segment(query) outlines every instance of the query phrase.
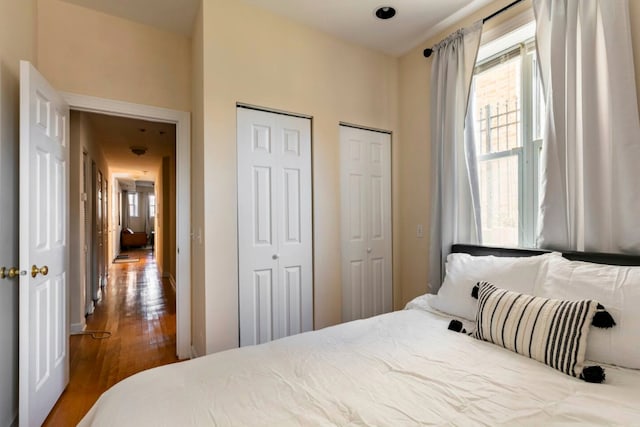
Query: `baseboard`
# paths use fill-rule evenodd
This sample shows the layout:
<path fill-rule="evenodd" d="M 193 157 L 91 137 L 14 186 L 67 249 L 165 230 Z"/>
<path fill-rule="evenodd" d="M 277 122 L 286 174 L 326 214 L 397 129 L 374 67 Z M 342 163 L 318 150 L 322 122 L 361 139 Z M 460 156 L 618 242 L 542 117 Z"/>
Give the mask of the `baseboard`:
<path fill-rule="evenodd" d="M 95 304 L 93 300 L 91 301 L 90 301 L 86 307 L 86 315 L 92 315 L 95 309 Z"/>
<path fill-rule="evenodd" d="M 176 284 L 175 279 L 171 273 L 163 273 L 161 277 L 168 278 L 171 285 L 174 291 L 176 291 Z"/>
<path fill-rule="evenodd" d="M 191 346 L 191 356 L 190 354 L 191 359 L 194 359 L 199 357 L 196 350 L 194 346 Z"/>
<path fill-rule="evenodd" d="M 80 322 L 78 323 L 74 323 L 70 325 L 70 334 L 76 334 L 84 331 L 86 327 L 86 323 L 84 322 Z"/>

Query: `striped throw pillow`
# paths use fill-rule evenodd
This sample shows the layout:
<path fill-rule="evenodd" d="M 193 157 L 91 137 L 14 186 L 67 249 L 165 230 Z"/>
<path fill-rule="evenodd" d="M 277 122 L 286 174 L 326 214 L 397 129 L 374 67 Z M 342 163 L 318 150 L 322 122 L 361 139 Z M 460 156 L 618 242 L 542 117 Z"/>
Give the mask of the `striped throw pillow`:
<path fill-rule="evenodd" d="M 576 301 L 564 301 L 531 296 L 498 288 L 487 282 L 479 282 L 478 287 L 478 307 L 476 317 L 476 330 L 471 334 L 476 338 L 496 344 L 520 354 L 536 360 L 567 374 L 591 382 L 603 382 L 605 372 L 598 366 L 584 368 L 584 360 L 587 344 L 588 332 L 595 314 L 602 307 L 595 301 L 590 300 Z"/>

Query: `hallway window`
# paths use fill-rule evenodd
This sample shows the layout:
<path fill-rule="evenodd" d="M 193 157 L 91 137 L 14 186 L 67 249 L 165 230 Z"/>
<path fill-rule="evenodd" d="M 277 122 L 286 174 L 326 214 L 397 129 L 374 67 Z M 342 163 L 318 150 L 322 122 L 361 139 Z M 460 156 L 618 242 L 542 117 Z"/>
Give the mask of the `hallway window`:
<path fill-rule="evenodd" d="M 139 203 L 138 193 L 129 193 L 128 196 L 129 216 L 132 217 L 138 217 L 139 215 Z"/>
<path fill-rule="evenodd" d="M 148 198 L 149 208 L 149 216 L 150 218 L 154 218 L 156 214 L 156 207 L 155 194 L 149 194 Z"/>

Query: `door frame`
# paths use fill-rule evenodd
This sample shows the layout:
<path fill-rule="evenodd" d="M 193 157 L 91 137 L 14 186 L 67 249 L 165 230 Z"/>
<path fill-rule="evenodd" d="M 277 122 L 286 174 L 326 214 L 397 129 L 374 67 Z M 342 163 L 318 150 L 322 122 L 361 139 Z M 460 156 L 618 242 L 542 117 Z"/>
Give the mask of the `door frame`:
<path fill-rule="evenodd" d="M 176 285 L 176 353 L 179 359 L 187 359 L 191 357 L 191 238 L 190 232 L 191 202 L 190 168 L 191 152 L 191 114 L 188 112 L 85 95 L 65 92 L 59 92 L 72 110 L 110 115 L 143 120 L 176 124 Z"/>

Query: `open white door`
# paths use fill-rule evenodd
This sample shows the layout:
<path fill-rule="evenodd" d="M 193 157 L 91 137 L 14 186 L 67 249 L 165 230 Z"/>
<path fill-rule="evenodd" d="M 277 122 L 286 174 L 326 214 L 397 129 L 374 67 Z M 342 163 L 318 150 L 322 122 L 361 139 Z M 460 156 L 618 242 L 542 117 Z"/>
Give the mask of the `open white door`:
<path fill-rule="evenodd" d="M 69 108 L 62 98 L 46 81 L 29 62 L 22 61 L 20 71 L 20 242 L 19 371 L 19 422 L 21 426 L 37 426 L 41 425 L 67 384 L 69 379 L 67 302 L 68 232 L 68 212 Z"/>

